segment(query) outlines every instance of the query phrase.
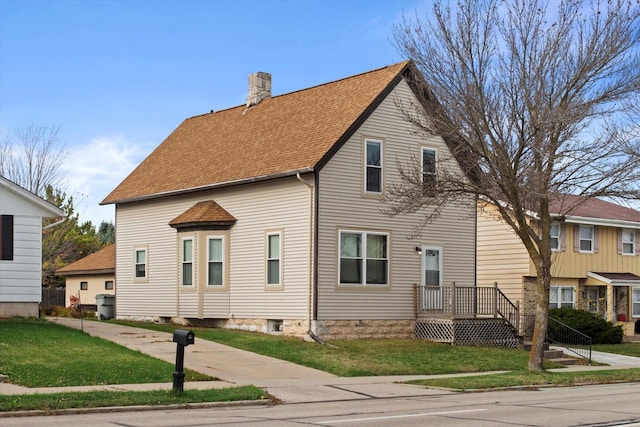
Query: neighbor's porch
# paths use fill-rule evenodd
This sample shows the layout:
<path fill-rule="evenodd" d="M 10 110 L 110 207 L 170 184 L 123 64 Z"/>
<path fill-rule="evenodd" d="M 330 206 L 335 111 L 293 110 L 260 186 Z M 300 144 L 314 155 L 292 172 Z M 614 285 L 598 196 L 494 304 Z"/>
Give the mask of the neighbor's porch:
<path fill-rule="evenodd" d="M 439 342 L 446 342 L 456 345 L 481 345 L 505 347 L 515 347 L 519 344 L 520 324 L 520 308 L 518 302 L 514 303 L 509 300 L 498 287 L 497 283 L 490 287 L 464 286 L 454 284 L 439 286 L 427 286 L 415 284 L 415 293 L 414 298 L 416 322 L 415 331 L 416 337 Z"/>

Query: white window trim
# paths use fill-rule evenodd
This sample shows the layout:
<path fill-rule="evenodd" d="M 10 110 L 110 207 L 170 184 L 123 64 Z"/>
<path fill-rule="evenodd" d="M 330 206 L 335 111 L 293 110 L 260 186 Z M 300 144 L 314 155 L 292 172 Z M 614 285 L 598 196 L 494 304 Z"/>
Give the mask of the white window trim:
<path fill-rule="evenodd" d="M 365 194 L 374 195 L 381 195 L 384 190 L 384 141 L 381 139 L 368 138 L 364 138 L 364 158 L 363 185 L 364 183 L 363 189 Z M 380 147 L 380 191 L 378 192 L 373 191 L 369 191 L 367 187 L 367 170 L 369 166 L 368 164 L 367 147 L 368 142 L 378 143 Z M 376 165 L 371 167 L 377 167 Z"/>
<path fill-rule="evenodd" d="M 557 236 L 553 236 L 552 232 L 553 228 L 550 229 L 550 244 L 550 246 L 552 241 L 551 239 L 556 238 L 557 240 L 557 247 L 555 247 L 551 246 L 551 251 L 554 252 L 560 252 L 561 250 L 562 243 L 561 242 L 561 238 L 562 230 L 561 223 L 557 222 L 554 222 L 550 225 L 555 226 L 557 226 L 557 230 L 558 230 Z"/>
<path fill-rule="evenodd" d="M 622 255 L 627 256 L 635 256 L 637 248 L 636 247 L 636 235 L 637 231 L 633 229 L 622 229 L 621 236 L 620 235 L 622 250 Z M 631 232 L 631 241 L 629 242 L 630 241 L 625 242 L 624 237 L 625 231 L 627 232 Z M 630 244 L 631 244 L 631 252 L 625 252 L 624 247 L 625 243 Z"/>
<path fill-rule="evenodd" d="M 391 238 L 389 232 L 368 230 L 370 231 L 347 229 L 340 229 L 338 233 L 337 249 L 338 261 L 337 263 L 338 267 L 338 273 L 337 282 L 340 287 L 362 287 L 385 288 L 390 287 L 391 263 Z M 362 260 L 361 283 L 342 283 L 340 279 L 341 277 L 341 248 L 342 234 L 344 233 L 360 234 L 364 237 L 361 239 L 362 249 Z M 368 235 L 381 235 L 386 236 L 386 250 L 387 272 L 386 283 L 382 284 L 377 284 L 367 283 L 366 271 L 367 253 L 367 243 Z M 379 258 L 371 258 L 375 260 Z"/>
<path fill-rule="evenodd" d="M 226 276 L 226 236 L 222 235 L 208 235 L 206 238 L 206 270 L 205 268 L 206 273 L 205 277 L 206 283 L 206 287 L 210 289 L 218 289 L 225 288 L 227 279 Z M 221 240 L 221 259 L 220 261 L 222 266 L 221 271 L 222 283 L 213 285 L 209 284 L 210 270 L 209 266 L 210 262 L 210 240 L 214 240 L 212 239 Z"/>
<path fill-rule="evenodd" d="M 580 253 L 594 253 L 595 241 L 595 227 L 592 225 L 585 225 L 581 224 L 578 230 L 579 234 L 578 239 L 578 248 Z M 587 239 L 582 239 L 581 234 L 582 227 L 583 228 L 590 228 L 591 230 L 591 239 L 589 239 L 591 242 L 591 249 L 589 250 L 583 250 L 582 247 L 581 242 L 584 240 L 586 241 Z"/>
<path fill-rule="evenodd" d="M 554 307 L 551 306 L 552 302 L 550 297 L 549 299 L 549 308 L 561 308 L 563 303 L 567 303 L 571 302 L 571 307 L 575 309 L 576 305 L 575 287 L 571 286 L 555 285 L 550 287 L 550 293 L 552 289 L 558 289 L 558 301 L 556 302 Z M 565 301 L 562 299 L 563 291 L 566 289 L 571 289 L 572 293 L 572 301 Z"/>
<path fill-rule="evenodd" d="M 422 267 L 421 271 L 422 277 L 420 282 L 426 286 L 426 250 L 435 250 L 439 252 L 439 266 L 438 264 L 439 272 L 439 287 L 442 287 L 443 283 L 444 283 L 443 278 L 443 248 L 440 246 L 422 246 Z"/>
<path fill-rule="evenodd" d="M 180 281 L 181 286 L 191 288 L 195 286 L 196 277 L 195 274 L 195 243 L 193 237 L 185 237 L 181 239 L 181 246 L 180 250 L 181 258 Z M 191 241 L 191 262 L 190 260 L 191 268 L 191 276 L 192 284 L 184 284 L 184 267 L 186 263 L 184 250 L 186 241 Z"/>
<path fill-rule="evenodd" d="M 148 282 L 149 274 L 149 254 L 148 247 L 134 247 L 134 268 L 133 270 L 134 282 Z M 142 264 L 137 263 L 137 255 L 139 251 L 144 252 L 145 256 L 145 263 L 144 261 L 145 269 L 145 276 L 137 276 L 137 266 Z"/>
<path fill-rule="evenodd" d="M 265 287 L 269 289 L 282 289 L 284 285 L 283 280 L 283 248 L 284 244 L 283 243 L 284 236 L 283 230 L 271 230 L 265 232 Z M 277 258 L 269 258 L 269 237 L 279 235 L 279 252 Z M 278 283 L 269 283 L 269 261 L 273 261 L 278 260 L 279 269 L 278 274 Z"/>
<path fill-rule="evenodd" d="M 423 183 L 424 185 L 424 151 L 429 151 L 434 152 L 435 162 L 435 169 L 434 173 L 435 177 L 435 182 L 437 183 L 438 158 L 438 149 L 431 147 L 422 146 L 420 152 L 420 179 Z"/>
<path fill-rule="evenodd" d="M 640 295 L 638 300 L 636 301 L 634 298 L 634 290 L 637 290 L 638 293 L 640 293 L 640 287 L 632 287 L 630 290 L 632 295 L 630 299 L 631 299 L 631 312 L 632 318 L 640 318 L 640 308 L 639 308 L 637 313 L 634 312 L 634 303 L 640 305 Z"/>

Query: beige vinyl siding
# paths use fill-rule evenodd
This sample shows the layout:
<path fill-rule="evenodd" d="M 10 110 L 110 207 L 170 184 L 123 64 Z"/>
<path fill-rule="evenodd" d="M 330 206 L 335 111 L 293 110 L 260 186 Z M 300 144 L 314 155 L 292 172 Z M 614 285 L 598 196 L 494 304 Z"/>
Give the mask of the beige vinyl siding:
<path fill-rule="evenodd" d="M 115 295 L 115 276 L 112 274 L 94 274 L 90 275 L 73 275 L 65 277 L 65 300 L 68 307 L 71 303 L 70 300 L 71 296 L 80 296 L 80 304 L 96 304 L 96 295 L 102 294 Z M 105 281 L 114 281 L 114 288 L 111 290 L 105 290 Z M 88 290 L 80 290 L 80 282 L 87 282 Z"/>
<path fill-rule="evenodd" d="M 118 316 L 169 316 L 217 318 L 305 318 L 308 314 L 311 232 L 309 187 L 294 177 L 273 181 L 122 205 L 117 206 L 117 250 Z M 194 291 L 179 289 L 180 280 L 179 233 L 167 225 L 169 221 L 202 200 L 214 200 L 238 220 L 229 231 L 199 231 L 195 233 L 194 250 Z M 207 236 L 225 234 L 228 239 L 228 288 L 224 290 L 204 289 L 201 293 L 197 291 L 198 286 L 205 286 L 206 276 L 197 263 L 206 262 L 206 252 L 199 242 Z M 276 291 L 265 290 L 265 230 L 283 229 L 283 273 L 284 289 Z M 133 247 L 148 245 L 148 267 L 149 283 L 133 283 Z M 200 307 L 198 296 L 202 294 L 202 303 Z M 306 180 L 312 183 L 312 177 L 306 176 Z"/>
<path fill-rule="evenodd" d="M 574 252 L 574 224 L 570 223 L 566 223 L 566 250 L 561 252 L 557 252 L 552 264 L 552 275 L 556 277 L 586 277 L 588 271 L 597 272 L 627 272 L 640 275 L 640 256 L 636 256 L 622 255 L 618 254 L 618 232 L 619 228 L 600 225 L 596 226 L 598 230 L 598 234 L 599 248 L 597 253 L 586 253 Z M 535 271 L 533 265 L 531 265 L 532 272 Z"/>
<path fill-rule="evenodd" d="M 475 202 L 471 199 L 463 206 L 450 206 L 444 210 L 441 217 L 425 228 L 421 238 L 411 238 L 413 229 L 420 221 L 422 214 L 406 215 L 389 218 L 380 212 L 381 204 L 377 198 L 364 194 L 364 139 L 368 138 L 383 141 L 383 166 L 384 186 L 399 179 L 397 161 L 407 162 L 411 155 L 420 156 L 422 146 L 438 149 L 440 160 L 445 158 L 446 146 L 440 137 L 435 137 L 425 141 L 412 133 L 411 125 L 400 118 L 395 104 L 396 100 L 402 100 L 407 105 L 414 95 L 403 80 L 325 166 L 319 174 L 319 208 L 318 319 L 410 319 L 414 317 L 414 285 L 421 282 L 421 257 L 415 251 L 416 245 L 441 246 L 444 254 L 443 283 L 474 284 L 475 274 Z M 364 287 L 338 285 L 338 230 L 368 231 L 389 233 L 389 251 L 390 286 L 370 285 Z M 456 163 L 449 163 L 448 167 L 457 167 Z"/>
<path fill-rule="evenodd" d="M 41 228 L 42 218 L 38 216 L 14 215 L 14 260 L 0 260 L 0 302 L 41 302 Z M 5 214 L 4 207 L 2 214 Z"/>
<path fill-rule="evenodd" d="M 504 294 L 514 303 L 523 299 L 523 277 L 530 274 L 529 269 L 529 256 L 524 246 L 509 225 L 495 218 L 495 207 L 479 204 L 485 208 L 479 210 L 478 217 L 477 244 L 477 286 L 492 286 L 496 282 Z"/>

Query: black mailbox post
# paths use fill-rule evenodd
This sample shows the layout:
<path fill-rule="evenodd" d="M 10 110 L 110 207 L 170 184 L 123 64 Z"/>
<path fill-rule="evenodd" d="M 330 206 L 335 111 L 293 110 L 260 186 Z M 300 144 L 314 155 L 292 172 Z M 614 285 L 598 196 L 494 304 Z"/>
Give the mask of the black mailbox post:
<path fill-rule="evenodd" d="M 175 370 L 173 376 L 173 389 L 182 392 L 184 387 L 184 377 L 185 377 L 183 365 L 184 365 L 184 347 L 194 343 L 195 339 L 195 333 L 192 331 L 178 329 L 173 332 L 173 342 L 177 342 L 176 361 Z"/>

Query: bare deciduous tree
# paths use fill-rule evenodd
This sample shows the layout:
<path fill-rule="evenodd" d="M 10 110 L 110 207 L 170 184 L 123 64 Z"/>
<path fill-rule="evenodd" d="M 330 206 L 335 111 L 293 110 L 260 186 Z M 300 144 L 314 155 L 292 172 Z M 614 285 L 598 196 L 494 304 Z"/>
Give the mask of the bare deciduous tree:
<path fill-rule="evenodd" d="M 399 50 L 413 61 L 422 76 L 416 77 L 422 85 L 420 105 L 400 105 L 404 115 L 419 131 L 429 135 L 438 134 L 455 142 L 454 155 L 467 175 L 463 177 L 438 168 L 437 197 L 425 192 L 419 161 L 400 166 L 402 181 L 388 189 L 386 213 L 393 215 L 424 210 L 426 222 L 439 212 L 438 206 L 473 194 L 495 206 L 500 220 L 506 222 L 522 241 L 536 269 L 536 316 L 529 369 L 535 371 L 543 370 L 543 346 L 546 332 L 552 260 L 550 242 L 550 202 L 559 194 L 614 198 L 620 201 L 640 198 L 639 116 L 637 106 L 640 99 L 640 6 L 636 0 L 580 1 L 563 0 L 549 4 L 541 0 L 460 0 L 454 10 L 438 1 L 429 17 L 406 18 L 394 28 L 394 39 Z"/>
<path fill-rule="evenodd" d="M 3 132 L 0 136 L 0 174 L 10 180 L 39 196 L 44 198 L 46 186 L 51 185 L 57 188 L 61 187 L 62 179 L 60 172 L 60 167 L 66 158 L 66 151 L 63 144 L 59 140 L 60 127 L 55 127 L 30 125 L 18 128 L 11 132 Z"/>

